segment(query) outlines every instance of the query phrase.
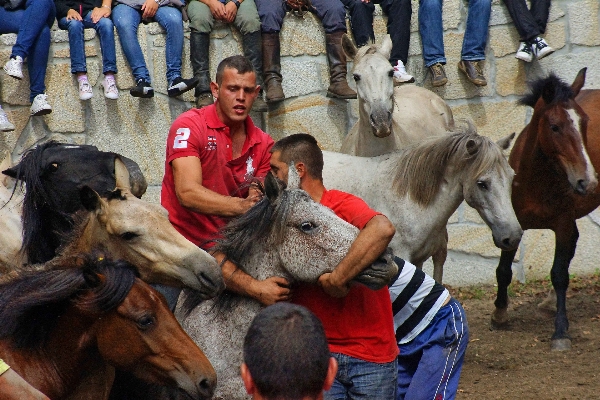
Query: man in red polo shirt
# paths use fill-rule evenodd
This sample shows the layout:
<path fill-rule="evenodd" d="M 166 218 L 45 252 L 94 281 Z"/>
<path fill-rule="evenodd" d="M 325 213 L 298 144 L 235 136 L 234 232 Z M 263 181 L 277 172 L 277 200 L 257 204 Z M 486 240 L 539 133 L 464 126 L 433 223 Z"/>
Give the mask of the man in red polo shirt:
<path fill-rule="evenodd" d="M 160 203 L 169 211 L 169 220 L 184 237 L 206 250 L 214 245 L 209 241 L 216 237 L 219 229 L 232 217 L 243 214 L 260 199 L 259 191 L 248 187 L 254 178 L 262 179 L 270 169 L 270 150 L 274 142 L 270 136 L 255 126 L 248 115 L 260 89 L 256 84 L 256 74 L 250 62 L 244 56 L 233 56 L 222 60 L 217 69 L 216 82 L 211 82 L 211 88 L 215 103 L 200 109 L 192 109 L 183 113 L 172 123 L 167 140 L 165 168 Z M 282 278 L 270 278 L 264 281 L 256 281 L 250 285 L 242 284 L 250 289 L 245 292 L 267 304 L 286 299 L 289 293 L 286 280 Z M 238 281 L 231 278 L 237 267 L 227 261 L 222 268 L 227 287 L 234 290 Z M 173 307 L 179 291 L 163 291 Z M 219 262 L 223 256 L 215 255 Z"/>

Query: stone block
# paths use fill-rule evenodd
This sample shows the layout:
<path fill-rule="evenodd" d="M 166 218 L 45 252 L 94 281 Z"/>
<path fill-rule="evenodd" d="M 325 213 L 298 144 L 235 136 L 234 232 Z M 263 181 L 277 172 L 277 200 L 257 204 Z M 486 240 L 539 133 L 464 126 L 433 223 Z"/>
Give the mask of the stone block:
<path fill-rule="evenodd" d="M 600 89 L 600 64 L 597 63 L 600 58 L 600 47 L 596 47 L 582 52 L 572 52 L 561 54 L 554 54 L 539 61 L 533 64 L 527 75 L 533 77 L 545 75 L 551 71 L 555 72 L 559 76 L 570 84 L 575 78 L 580 69 L 587 67 L 585 89 Z"/>
<path fill-rule="evenodd" d="M 142 200 L 152 203 L 156 204 L 160 204 L 160 198 L 162 185 L 154 185 L 152 186 L 148 186 L 146 193 L 142 196 Z"/>
<path fill-rule="evenodd" d="M 570 31 L 570 40 L 572 44 L 577 44 L 589 46 L 595 46 L 600 45 L 600 22 L 599 18 L 600 12 L 600 3 L 596 0 L 584 0 L 577 2 L 572 2 L 567 6 Z"/>
<path fill-rule="evenodd" d="M 69 41 L 68 36 L 68 32 L 65 30 L 57 30 L 55 31 L 51 31 L 51 42 L 56 43 L 68 43 Z"/>
<path fill-rule="evenodd" d="M 332 99 L 316 94 L 286 101 L 280 106 L 269 113 L 265 130 L 276 140 L 294 133 L 305 132 L 315 136 L 324 150 L 337 151 L 341 146 L 341 142 L 348 129 L 348 102 L 344 100 Z"/>
<path fill-rule="evenodd" d="M 50 131 L 59 132 L 81 132 L 85 131 L 84 102 L 79 100 L 77 84 L 70 71 L 70 65 L 66 63 L 49 65 L 47 71 L 47 90 L 49 94 L 48 101 L 53 108 L 53 112 L 45 117 Z M 87 65 L 90 67 L 91 63 Z"/>
<path fill-rule="evenodd" d="M 30 93 L 29 88 L 29 73 L 25 62 L 23 65 L 23 70 L 24 78 L 20 80 L 11 77 L 2 72 L 0 74 L 0 89 L 2 102 L 12 105 L 30 105 L 29 98 Z M 0 51 L 0 65 L 3 66 L 8 60 L 10 56 L 11 50 L 9 49 Z"/>
<path fill-rule="evenodd" d="M 7 46 L 11 46 L 12 47 L 16 43 L 17 35 L 18 34 L 11 33 L 7 33 L 9 34 L 4 34 L 0 35 L 0 44 Z"/>
<path fill-rule="evenodd" d="M 409 51 L 409 56 L 420 55 L 422 54 L 422 44 L 420 34 L 417 32 L 413 33 L 412 32 L 410 38 Z"/>
<path fill-rule="evenodd" d="M 548 22 L 552 22 L 557 20 L 565 15 L 564 7 L 563 4 L 560 4 L 556 2 L 554 2 L 551 6 L 549 15 L 548 20 Z"/>
<path fill-rule="evenodd" d="M 22 106 L 20 107 L 8 106 L 4 105 L 3 109 L 6 113 L 9 120 L 15 127 L 15 130 L 10 132 L 3 132 L 0 135 L 0 158 L 4 159 L 5 154 L 12 152 L 22 134 L 30 119 L 30 108 Z"/>
<path fill-rule="evenodd" d="M 496 71 L 495 80 L 497 93 L 501 96 L 517 95 L 521 96 L 527 93 L 527 85 L 526 66 L 524 62 L 517 59 L 511 55 L 496 60 Z"/>
<path fill-rule="evenodd" d="M 513 132 L 519 133 L 525 127 L 528 107 L 520 105 L 513 101 L 503 101 L 499 102 L 472 103 L 461 105 L 451 105 L 455 121 L 466 119 L 473 121 L 479 134 L 489 137 L 493 140 L 496 141 L 507 136 Z"/>
<path fill-rule="evenodd" d="M 284 59 L 281 64 L 283 80 L 282 84 L 286 98 L 305 95 L 315 92 L 326 90 L 329 85 L 329 72 L 327 62 L 323 57 L 306 57 L 297 57 Z"/>
<path fill-rule="evenodd" d="M 489 33 L 488 45 L 496 58 L 504 56 L 516 52 L 519 45 L 519 35 L 513 25 L 504 25 L 503 26 L 491 27 Z"/>
<path fill-rule="evenodd" d="M 325 34 L 320 21 L 316 17 L 308 12 L 303 19 L 290 14 L 286 15 L 280 34 L 281 36 L 281 56 L 297 56 L 305 54 L 310 55 L 317 55 L 325 53 Z"/>
<path fill-rule="evenodd" d="M 508 11 L 504 4 L 493 4 L 491 10 L 490 20 L 489 25 L 492 26 L 511 24 L 510 25 L 514 30 L 514 27 L 512 24 L 512 20 Z"/>

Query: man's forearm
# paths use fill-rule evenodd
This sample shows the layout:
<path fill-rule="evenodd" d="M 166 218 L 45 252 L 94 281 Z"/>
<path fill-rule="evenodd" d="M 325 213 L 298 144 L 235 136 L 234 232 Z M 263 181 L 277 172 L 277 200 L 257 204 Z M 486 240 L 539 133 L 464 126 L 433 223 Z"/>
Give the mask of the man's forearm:
<path fill-rule="evenodd" d="M 185 190 L 177 191 L 178 200 L 182 206 L 193 211 L 205 214 L 227 217 L 232 217 L 240 215 L 246 212 L 254 203 L 249 200 L 236 197 L 225 196 L 201 186 L 197 187 L 192 190 Z"/>

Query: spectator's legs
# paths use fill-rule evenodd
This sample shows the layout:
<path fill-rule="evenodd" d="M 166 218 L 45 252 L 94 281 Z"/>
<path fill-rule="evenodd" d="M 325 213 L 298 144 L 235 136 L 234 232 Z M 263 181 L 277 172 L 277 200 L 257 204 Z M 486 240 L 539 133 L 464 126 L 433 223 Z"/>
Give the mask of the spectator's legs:
<path fill-rule="evenodd" d="M 97 33 L 100 42 L 103 65 L 103 74 L 112 73 L 117 73 L 116 53 L 114 35 L 114 26 L 112 20 L 109 18 L 101 18 L 95 25 L 91 19 L 91 12 L 87 14 L 85 19 L 86 27 L 93 27 Z"/>
<path fill-rule="evenodd" d="M 485 59 L 485 49 L 487 42 L 489 27 L 489 23 L 491 12 L 491 0 L 469 0 L 468 5 L 468 12 L 465 32 L 461 54 L 461 60 L 476 61 Z"/>
<path fill-rule="evenodd" d="M 548 21 L 551 4 L 551 0 L 531 0 L 531 13 L 536 22 L 537 22 L 540 33 L 541 34 L 545 33 L 546 27 Z"/>
<path fill-rule="evenodd" d="M 86 64 L 84 37 L 84 23 L 76 20 L 69 20 L 65 17 L 58 21 L 59 28 L 68 31 L 71 64 L 71 73 L 74 74 L 87 71 Z"/>
<path fill-rule="evenodd" d="M 138 27 L 141 21 L 141 13 L 137 10 L 124 4 L 119 4 L 112 9 L 112 19 L 118 33 L 123 52 L 131 68 L 136 83 L 141 79 L 150 84 L 151 80 L 137 35 Z"/>
<path fill-rule="evenodd" d="M 387 31 L 391 38 L 393 44 L 390 61 L 394 67 L 399 59 L 403 64 L 407 64 L 410 39 L 410 25 L 412 13 L 411 0 L 382 0 L 380 4 L 381 8 L 388 17 L 387 27 Z"/>
<path fill-rule="evenodd" d="M 414 339 L 408 343 L 399 345 L 400 353 L 398 357 L 398 383 L 397 400 L 404 400 L 432 398 L 454 399 L 458 388 L 458 383 L 469 337 L 469 330 L 464 310 L 458 301 L 451 299 L 449 303 L 440 309 L 429 325 Z"/>
<path fill-rule="evenodd" d="M 261 32 L 261 25 L 256 5 L 253 0 L 246 0 L 241 3 L 235 19 L 234 24 L 238 29 L 242 35 L 243 48 L 245 57 L 249 59 L 256 72 L 256 82 L 261 88 L 260 92 L 254 102 L 252 111 L 263 112 L 269 111 L 267 105 L 263 99 L 263 64 L 262 55 Z"/>
<path fill-rule="evenodd" d="M 344 5 L 348 10 L 350 17 L 350 22 L 353 36 L 357 47 L 361 47 L 375 41 L 375 37 L 373 29 L 373 15 L 375 8 L 373 2 L 364 2 L 360 0 L 341 0 Z M 387 0 L 389 1 L 391 4 L 391 0 Z"/>
<path fill-rule="evenodd" d="M 195 89 L 196 107 L 199 108 L 212 104 L 214 101 L 210 88 L 209 54 L 210 34 L 214 25 L 214 19 L 210 11 L 209 7 L 199 1 L 190 1 L 187 10 L 190 23 L 190 60 L 194 76 L 198 78 L 199 82 Z"/>
<path fill-rule="evenodd" d="M 342 37 L 346 30 L 346 24 L 345 20 L 346 12 L 344 5 L 339 0 L 312 0 L 312 4 L 315 10 L 316 15 L 322 22 L 326 36 L 326 48 L 327 56 L 330 72 L 330 85 L 327 91 L 327 96 L 335 98 L 350 99 L 356 98 L 356 92 L 349 87 L 347 81 L 347 60 L 341 44 Z"/>
<path fill-rule="evenodd" d="M 533 40 L 543 32 L 540 28 L 540 24 L 528 8 L 525 0 L 503 0 L 507 8 L 515 26 L 520 36 L 520 42 L 527 42 Z M 548 4 L 548 6 L 544 8 L 549 11 L 549 1 L 545 0 L 543 2 Z M 532 3 L 532 11 L 535 3 L 535 0 Z M 542 7 L 540 7 L 538 12 L 541 12 Z M 545 21 L 543 25 L 545 29 Z"/>
<path fill-rule="evenodd" d="M 446 60 L 444 51 L 443 34 L 442 9 L 442 0 L 420 0 L 418 19 L 419 17 L 419 28 L 423 50 L 423 56 L 426 68 L 438 63 L 446 65 Z"/>
<path fill-rule="evenodd" d="M 169 86 L 176 78 L 181 77 L 182 57 L 184 39 L 183 32 L 183 23 L 181 11 L 174 7 L 163 6 L 158 8 L 154 18 L 166 31 L 166 49 L 165 53 L 166 59 L 166 76 Z"/>
<path fill-rule="evenodd" d="M 286 11 L 284 3 L 274 2 L 270 0 L 255 0 L 255 2 L 262 26 L 262 59 L 264 75 L 265 94 L 266 102 L 271 103 L 282 101 L 285 97 L 281 84 L 282 80 L 280 58 L 280 38 L 279 34 Z"/>

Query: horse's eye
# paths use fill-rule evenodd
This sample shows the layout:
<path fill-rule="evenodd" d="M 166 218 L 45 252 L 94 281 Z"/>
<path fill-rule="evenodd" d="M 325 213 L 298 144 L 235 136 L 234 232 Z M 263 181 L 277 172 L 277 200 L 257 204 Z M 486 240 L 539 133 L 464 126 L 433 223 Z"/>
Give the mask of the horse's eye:
<path fill-rule="evenodd" d="M 139 236 L 139 235 L 133 232 L 126 232 L 122 234 L 120 236 L 123 240 L 129 241 Z"/>
<path fill-rule="evenodd" d="M 388 74 L 389 77 L 393 77 L 394 73 L 394 70 L 393 69 L 389 71 Z"/>
<path fill-rule="evenodd" d="M 151 316 L 145 316 L 138 319 L 137 324 L 140 329 L 145 330 L 149 329 L 155 322 L 155 319 Z"/>
<path fill-rule="evenodd" d="M 558 125 L 554 124 L 552 124 L 551 123 L 550 128 L 553 132 L 558 132 L 559 130 L 559 129 Z"/>
<path fill-rule="evenodd" d="M 53 172 L 57 171 L 59 166 L 59 164 L 57 163 L 52 163 L 47 167 L 48 171 Z"/>
<path fill-rule="evenodd" d="M 477 184 L 478 187 L 483 190 L 488 190 L 488 184 L 486 182 L 482 181 L 478 181 Z"/>
<path fill-rule="evenodd" d="M 316 225 L 311 222 L 304 222 L 300 224 L 300 228 L 303 232 L 308 233 L 315 229 L 316 227 Z"/>
<path fill-rule="evenodd" d="M 353 74 L 353 77 L 356 82 L 360 81 L 361 78 L 360 75 L 356 74 Z"/>

